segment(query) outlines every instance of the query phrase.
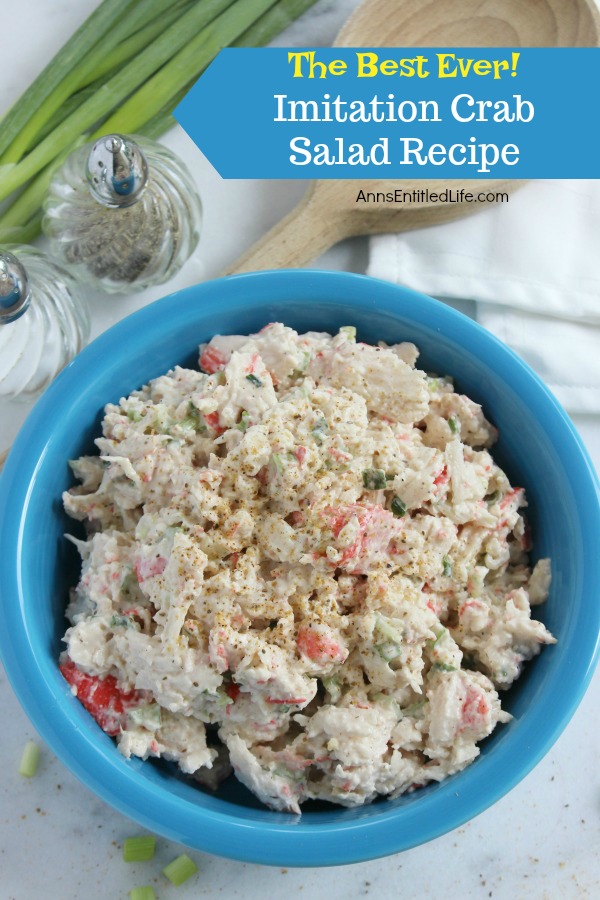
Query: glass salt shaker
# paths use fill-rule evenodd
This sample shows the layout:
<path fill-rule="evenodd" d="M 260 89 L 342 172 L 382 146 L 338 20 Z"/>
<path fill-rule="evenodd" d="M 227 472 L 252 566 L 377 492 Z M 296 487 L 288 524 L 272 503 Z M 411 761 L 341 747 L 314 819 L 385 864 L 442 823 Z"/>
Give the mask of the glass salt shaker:
<path fill-rule="evenodd" d="M 178 271 L 197 246 L 202 212 L 200 199 L 191 176 L 183 162 L 164 146 L 143 137 L 111 134 L 74 151 L 53 177 L 45 203 L 44 230 L 51 240 L 52 251 L 80 278 L 108 292 L 129 292 L 167 281 Z"/>
<path fill-rule="evenodd" d="M 30 400 L 36 397 L 58 373 L 85 345 L 89 336 L 90 324 L 87 306 L 77 292 L 77 286 L 72 276 L 50 258 L 30 246 L 15 246 L 8 249 L 0 249 L 0 399 Z"/>

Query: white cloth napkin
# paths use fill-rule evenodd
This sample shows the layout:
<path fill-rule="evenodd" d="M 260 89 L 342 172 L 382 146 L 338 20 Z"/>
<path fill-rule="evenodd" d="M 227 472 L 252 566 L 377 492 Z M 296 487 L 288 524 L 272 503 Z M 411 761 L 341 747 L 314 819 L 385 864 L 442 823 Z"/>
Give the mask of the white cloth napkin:
<path fill-rule="evenodd" d="M 371 238 L 368 273 L 435 296 L 466 312 L 515 350 L 538 373 L 569 412 L 600 415 L 600 181 L 533 181 L 510 195 L 509 203 L 498 203 L 465 219 L 405 234 L 392 234 Z"/>

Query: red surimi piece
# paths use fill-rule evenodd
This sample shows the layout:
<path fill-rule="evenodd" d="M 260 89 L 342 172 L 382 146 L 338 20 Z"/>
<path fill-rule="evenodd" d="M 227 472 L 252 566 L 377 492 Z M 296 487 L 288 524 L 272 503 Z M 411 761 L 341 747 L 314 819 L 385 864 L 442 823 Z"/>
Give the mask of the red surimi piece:
<path fill-rule="evenodd" d="M 200 369 L 210 374 L 213 374 L 223 369 L 227 363 L 227 358 L 224 353 L 213 346 L 209 345 L 203 350 L 199 360 Z"/>
<path fill-rule="evenodd" d="M 79 669 L 68 656 L 59 666 L 61 672 L 66 681 L 75 689 L 75 694 L 84 707 L 108 735 L 115 736 L 126 726 L 127 711 L 134 708 L 146 700 L 144 693 L 139 691 L 124 691 L 118 687 L 116 679 L 110 675 L 102 677 L 88 675 Z"/>

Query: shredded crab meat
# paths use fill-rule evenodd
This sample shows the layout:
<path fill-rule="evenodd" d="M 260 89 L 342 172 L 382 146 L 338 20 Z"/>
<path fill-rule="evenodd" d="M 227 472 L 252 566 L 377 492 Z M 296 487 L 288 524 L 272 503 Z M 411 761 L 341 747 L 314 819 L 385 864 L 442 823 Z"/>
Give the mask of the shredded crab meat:
<path fill-rule="evenodd" d="M 71 538 L 82 558 L 81 578 L 71 593 L 61 669 L 73 692 L 127 756 L 163 757 L 211 788 L 231 770 L 269 807 L 298 814 L 304 801 L 318 798 L 350 807 L 400 793 L 456 773 L 477 758 L 480 741 L 508 719 L 500 697 L 553 635 L 530 612 L 547 598 L 551 582 L 550 560 L 530 562 L 531 538 L 524 515 L 527 504 L 524 488 L 513 487 L 490 453 L 498 434 L 478 404 L 456 390 L 450 377 L 427 375 L 416 366 L 419 351 L 412 343 L 372 346 L 356 341 L 353 327 L 336 334 L 299 333 L 277 322 L 251 336 L 216 336 L 199 348 L 199 372 L 178 367 L 106 408 L 97 453 L 70 463 L 79 484 L 64 495 L 65 510 L 87 528 L 86 540 Z"/>

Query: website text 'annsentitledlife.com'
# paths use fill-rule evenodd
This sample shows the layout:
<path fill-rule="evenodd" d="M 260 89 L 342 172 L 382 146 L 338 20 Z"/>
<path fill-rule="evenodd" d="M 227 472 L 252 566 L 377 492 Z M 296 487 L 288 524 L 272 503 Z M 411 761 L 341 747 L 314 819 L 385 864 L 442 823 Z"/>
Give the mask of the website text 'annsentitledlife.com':
<path fill-rule="evenodd" d="M 505 203 L 509 203 L 509 194 L 505 192 L 487 191 L 472 192 L 462 188 L 446 188 L 434 191 L 427 188 L 409 190 L 397 188 L 386 192 L 374 192 L 361 189 L 357 191 L 356 203 L 384 203 L 405 204 L 450 203 Z"/>

